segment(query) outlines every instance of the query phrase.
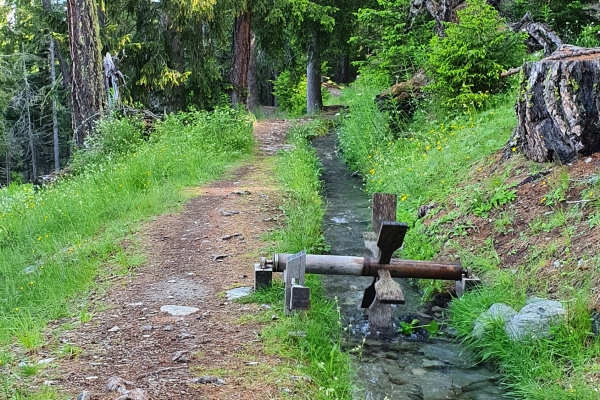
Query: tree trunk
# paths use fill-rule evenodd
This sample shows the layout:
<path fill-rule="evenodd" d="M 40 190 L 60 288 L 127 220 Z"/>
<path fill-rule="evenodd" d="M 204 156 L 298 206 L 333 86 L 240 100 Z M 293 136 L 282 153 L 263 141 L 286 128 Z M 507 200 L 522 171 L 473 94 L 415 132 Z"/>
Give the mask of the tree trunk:
<path fill-rule="evenodd" d="M 105 93 L 103 84 L 101 48 L 96 4 L 94 0 L 67 0 L 67 16 L 68 20 L 71 63 L 71 70 L 72 86 L 71 90 L 72 108 L 72 120 L 75 142 L 80 148 L 83 144 L 84 138 L 93 131 L 94 122 L 102 115 L 104 109 Z"/>
<path fill-rule="evenodd" d="M 323 106 L 321 87 L 321 66 L 320 51 L 318 43 L 318 35 L 315 31 L 312 36 L 311 40 L 308 46 L 307 82 L 307 113 L 312 114 L 321 110 Z"/>
<path fill-rule="evenodd" d="M 161 11 L 161 28 L 166 32 L 169 45 L 168 55 L 170 59 L 169 67 L 183 74 L 185 71 L 185 60 L 183 47 L 184 47 L 180 37 L 178 28 L 169 14 L 164 10 Z M 185 84 L 174 85 L 172 89 L 172 98 L 168 101 L 167 109 L 170 105 L 171 110 L 182 110 L 185 108 L 186 98 Z"/>
<path fill-rule="evenodd" d="M 571 46 L 561 46 L 552 56 L 537 62 L 528 62 L 523 65 L 519 93 L 516 106 L 518 124 L 505 151 L 506 158 L 517 149 L 536 162 L 556 161 L 566 163 L 599 150 L 600 138 L 600 49 L 588 49 Z"/>
<path fill-rule="evenodd" d="M 234 107 L 240 104 L 246 104 L 248 92 L 248 73 L 250 57 L 250 50 L 252 37 L 251 26 L 251 14 L 248 10 L 235 18 L 233 30 L 232 59 L 230 79 L 233 86 L 231 102 Z"/>
<path fill-rule="evenodd" d="M 55 42 L 55 51 L 56 49 L 55 55 L 58 59 L 59 67 L 61 71 L 61 74 L 63 78 L 63 82 L 62 82 L 65 87 L 70 87 L 71 77 L 70 78 L 69 65 L 65 59 L 60 44 Z M 51 0 L 42 0 L 42 8 L 46 13 L 50 13 L 52 10 L 52 5 Z"/>
<path fill-rule="evenodd" d="M 251 111 L 255 110 L 260 106 L 258 77 L 257 74 L 257 58 L 256 37 L 253 32 L 251 35 L 250 54 L 248 68 L 248 97 L 246 103 L 247 109 Z"/>
<path fill-rule="evenodd" d="M 52 114 L 53 136 L 54 167 L 54 171 L 58 171 L 60 168 L 59 145 L 58 123 L 57 112 L 57 103 L 55 94 L 52 92 Z M 52 88 L 53 92 L 55 91 L 56 81 L 55 54 L 55 41 L 51 36 L 50 41 L 50 62 L 51 80 Z"/>

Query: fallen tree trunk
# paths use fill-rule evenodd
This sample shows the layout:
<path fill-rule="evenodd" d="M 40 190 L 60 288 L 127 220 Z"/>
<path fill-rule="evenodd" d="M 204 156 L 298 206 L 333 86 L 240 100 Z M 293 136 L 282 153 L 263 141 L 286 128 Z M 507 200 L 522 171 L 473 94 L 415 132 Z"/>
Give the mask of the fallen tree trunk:
<path fill-rule="evenodd" d="M 564 45 L 549 57 L 537 62 L 528 62 L 523 65 L 516 108 L 518 124 L 505 150 L 505 159 L 518 149 L 531 159 L 538 162 L 555 161 L 566 163 L 573 161 L 579 157 L 599 151 L 600 137 L 600 49 L 590 49 Z"/>

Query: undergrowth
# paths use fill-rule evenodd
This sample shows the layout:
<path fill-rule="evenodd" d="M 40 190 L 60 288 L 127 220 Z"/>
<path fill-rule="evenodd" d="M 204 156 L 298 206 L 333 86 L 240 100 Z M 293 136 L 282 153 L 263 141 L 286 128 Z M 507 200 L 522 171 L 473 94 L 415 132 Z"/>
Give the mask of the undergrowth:
<path fill-rule="evenodd" d="M 372 100 L 380 89 L 360 85 L 360 81 L 343 92 L 350 107 L 340 132 L 340 142 L 346 162 L 362 174 L 367 191 L 398 194 L 397 218 L 410 226 L 401 254 L 401 258 L 460 260 L 463 266 L 471 268 L 485 282 L 483 287 L 451 303 L 452 323 L 466 347 L 470 348 L 480 360 L 494 362 L 511 399 L 600 399 L 600 340 L 592 332 L 589 308 L 598 307 L 600 297 L 594 288 L 599 284 L 600 259 L 593 229 L 599 214 L 598 174 L 575 178 L 570 175 L 570 166 L 542 165 L 528 162 L 521 155 L 501 163 L 499 155 L 516 123 L 513 107 L 515 97 L 508 95 L 494 96 L 488 110 L 476 111 L 466 108 L 458 116 L 423 104 L 412 120 L 406 121 L 401 132 L 391 132 L 384 116 L 376 108 Z M 513 342 L 508 339 L 501 323 L 491 326 L 482 337 L 473 337 L 472 332 L 476 318 L 493 304 L 502 302 L 520 311 L 528 298 L 534 295 L 559 300 L 568 312 L 565 322 L 556 326 L 549 337 Z M 426 297 L 447 288 L 441 281 L 420 281 Z M 423 205 L 432 205 L 431 210 L 425 218 L 417 218 L 417 210 Z M 523 186 L 524 178 L 533 183 Z M 504 242 L 500 248 L 495 240 Z"/>
<path fill-rule="evenodd" d="M 292 368 L 296 374 L 310 377 L 311 384 L 299 386 L 296 398 L 317 399 L 350 399 L 352 386 L 348 355 L 341 351 L 341 318 L 338 305 L 325 297 L 320 277 L 315 275 L 308 275 L 305 284 L 311 288 L 311 306 L 309 311 L 288 316 L 284 315 L 283 305 L 284 289 L 281 281 L 275 279 L 273 287 L 256 292 L 242 301 L 272 304 L 268 315 L 275 315 L 277 320 L 265 327 L 261 333 L 267 351 L 294 360 L 295 364 Z M 321 194 L 321 184 L 319 180 L 320 162 L 314 150 L 307 142 L 311 137 L 326 133 L 328 129 L 327 123 L 320 121 L 293 128 L 289 133 L 288 141 L 294 146 L 292 150 L 282 152 L 279 156 L 277 164 L 277 174 L 284 192 L 282 208 L 286 218 L 286 227 L 281 231 L 276 233 L 277 251 L 292 253 L 305 249 L 308 253 L 317 254 L 326 249 L 321 229 L 325 208 Z"/>
<path fill-rule="evenodd" d="M 0 388 L 13 387 L 4 393 L 6 398 L 24 398 L 24 393 L 15 382 L 18 376 L 13 367 L 20 362 L 29 363 L 26 353 L 45 345 L 43 331 L 46 321 L 77 315 L 84 321 L 90 314 L 84 295 L 97 284 L 94 278 L 107 274 L 125 274 L 142 262 L 144 257 L 126 252 L 119 243 L 134 229 L 137 222 L 177 206 L 183 199 L 180 188 L 186 185 L 196 185 L 218 177 L 226 168 L 252 149 L 253 143 L 252 124 L 245 113 L 227 109 L 218 109 L 212 113 L 196 112 L 173 114 L 158 124 L 149 139 L 141 141 L 140 127 L 127 119 L 108 119 L 101 123 L 99 131 L 87 149 L 77 155 L 73 175 L 46 187 L 36 188 L 30 185 L 13 185 L 0 191 L 0 274 L 5 277 L 0 285 L 0 344 L 5 346 L 15 342 L 19 359 L 15 359 L 0 372 Z M 106 147 L 107 143 L 118 143 L 118 146 Z"/>

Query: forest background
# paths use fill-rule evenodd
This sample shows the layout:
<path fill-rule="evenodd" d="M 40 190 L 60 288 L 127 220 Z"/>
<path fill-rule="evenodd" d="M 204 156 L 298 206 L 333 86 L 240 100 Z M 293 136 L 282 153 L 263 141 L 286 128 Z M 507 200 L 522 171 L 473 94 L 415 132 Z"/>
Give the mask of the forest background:
<path fill-rule="evenodd" d="M 520 65 L 524 60 L 543 56 L 539 48 L 509 28 L 526 15 L 555 31 L 563 42 L 591 47 L 599 44 L 597 6 L 594 1 L 514 0 L 469 3 L 471 11 L 458 23 L 457 13 L 468 5 L 460 0 L 307 1 L 303 0 L 122 0 L 16 1 L 4 0 L 1 7 L 0 50 L 0 185 L 34 181 L 68 164 L 77 148 L 92 146 L 83 140 L 94 132 L 94 122 L 108 113 L 137 114 L 140 124 L 178 110 L 211 110 L 226 103 L 256 111 L 260 105 L 276 105 L 292 115 L 318 111 L 323 105 L 321 90 L 322 77 L 346 85 L 361 75 L 362 82 L 379 89 L 409 78 L 419 70 L 426 70 L 431 82 L 423 105 L 433 102 L 438 109 L 483 108 L 493 94 L 510 89 L 510 80 L 499 78 L 500 71 Z"/>

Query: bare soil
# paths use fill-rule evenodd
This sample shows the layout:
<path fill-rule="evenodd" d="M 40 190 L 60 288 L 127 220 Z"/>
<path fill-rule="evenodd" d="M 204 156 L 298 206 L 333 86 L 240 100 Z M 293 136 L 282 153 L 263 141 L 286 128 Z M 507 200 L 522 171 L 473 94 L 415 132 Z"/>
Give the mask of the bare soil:
<path fill-rule="evenodd" d="M 243 399 L 276 398 L 280 390 L 273 369 L 282 362 L 277 357 L 265 354 L 259 339 L 261 324 L 252 320 L 265 306 L 232 302 L 225 299 L 224 292 L 235 287 L 249 287 L 253 285 L 254 262 L 258 262 L 267 243 L 260 239 L 264 233 L 278 227 L 282 217 L 278 208 L 279 194 L 274 184 L 271 158 L 282 146 L 289 122 L 282 120 L 269 120 L 255 124 L 255 135 L 259 145 L 251 164 L 246 164 L 231 172 L 226 179 L 207 186 L 189 189 L 193 197 L 183 206 L 183 212 L 161 216 L 141 229 L 137 236 L 148 261 L 112 285 L 106 292 L 91 299 L 97 310 L 89 322 L 80 324 L 73 330 L 54 330 L 56 345 L 67 343 L 82 350 L 81 354 L 71 359 L 61 359 L 52 384 L 75 398 L 99 399 L 136 398 L 169 399 Z M 147 397 L 135 397 L 135 391 L 123 398 L 117 391 L 107 391 L 106 386 L 112 376 L 129 382 L 120 384 L 130 390 L 139 387 Z M 160 310 L 163 305 L 194 306 L 200 310 L 187 316 L 173 316 Z M 193 378 L 204 377 L 212 383 L 200 383 Z"/>
<path fill-rule="evenodd" d="M 565 287 L 583 287 L 586 276 L 594 276 L 593 287 L 599 287 L 600 279 L 595 272 L 597 268 L 592 258 L 600 252 L 600 229 L 590 227 L 588 217 L 597 210 L 582 200 L 583 185 L 600 171 L 600 152 L 567 165 L 531 163 L 520 156 L 510 161 L 510 174 L 503 184 L 515 188 L 517 196 L 515 201 L 499 209 L 493 209 L 485 219 L 468 213 L 452 222 L 454 228 L 461 226 L 466 228 L 464 232 L 451 236 L 454 242 L 471 253 L 477 254 L 491 244 L 498 255 L 500 268 L 514 271 L 523 267 L 529 268 L 540 278 L 536 281 L 539 287 L 526 287 L 527 291 L 546 291 L 549 298 L 561 299 L 561 289 Z M 502 153 L 498 152 L 490 166 L 477 169 L 481 182 L 492 176 L 502 176 L 508 166 L 500 160 Z M 550 219 L 558 213 L 572 214 L 567 223 L 547 231 L 543 230 L 534 234 L 531 229 L 533 224 Z M 549 206 L 545 203 L 567 173 L 569 181 L 563 200 Z M 456 246 L 443 247 L 438 259 L 453 259 L 457 257 Z M 600 310 L 600 290 L 593 289 L 589 309 Z M 495 222 L 504 216 L 511 221 L 504 229 L 499 229 Z M 453 207 L 449 207 L 431 219 L 429 223 L 450 212 Z"/>

